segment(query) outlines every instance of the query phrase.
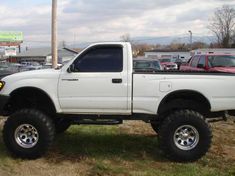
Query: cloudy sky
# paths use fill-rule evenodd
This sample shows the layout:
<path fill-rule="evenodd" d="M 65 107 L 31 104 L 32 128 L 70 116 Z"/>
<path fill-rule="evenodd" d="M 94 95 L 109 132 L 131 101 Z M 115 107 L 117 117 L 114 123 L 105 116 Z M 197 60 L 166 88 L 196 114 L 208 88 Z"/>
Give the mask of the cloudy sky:
<path fill-rule="evenodd" d="M 58 0 L 58 19 L 59 41 L 65 40 L 68 44 L 79 43 L 97 41 L 101 41 L 120 40 L 120 36 L 126 33 L 130 34 L 132 38 L 141 37 L 181 36 L 188 36 L 188 30 L 192 30 L 195 35 L 211 35 L 207 28 L 208 20 L 211 16 L 216 8 L 221 7 L 224 3 L 235 8 L 235 0 Z M 23 31 L 25 38 L 25 44 L 37 45 L 42 44 L 50 44 L 50 28 L 51 6 L 51 0 L 0 0 L 0 31 Z"/>

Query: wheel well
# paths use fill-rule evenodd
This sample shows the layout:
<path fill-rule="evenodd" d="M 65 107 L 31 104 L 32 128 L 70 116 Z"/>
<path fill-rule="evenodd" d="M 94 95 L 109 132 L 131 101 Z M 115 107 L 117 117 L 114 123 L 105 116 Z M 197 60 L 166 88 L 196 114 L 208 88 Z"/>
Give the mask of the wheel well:
<path fill-rule="evenodd" d="M 163 114 L 169 112 L 173 110 L 182 109 L 192 109 L 197 111 L 203 114 L 204 115 L 209 113 L 211 108 L 211 106 L 208 100 L 205 96 L 198 92 L 189 90 L 182 90 L 180 91 L 176 91 L 169 94 L 165 97 L 164 98 L 161 102 L 158 109 L 158 114 Z"/>
<path fill-rule="evenodd" d="M 23 87 L 25 88 L 20 88 L 13 91 L 10 95 L 10 99 L 5 109 L 6 113 L 9 115 L 15 112 L 20 109 L 27 108 L 32 108 L 37 109 L 42 111 L 48 115 L 51 115 L 56 113 L 56 110 L 53 102 L 46 92 L 40 89 L 32 87 Z"/>

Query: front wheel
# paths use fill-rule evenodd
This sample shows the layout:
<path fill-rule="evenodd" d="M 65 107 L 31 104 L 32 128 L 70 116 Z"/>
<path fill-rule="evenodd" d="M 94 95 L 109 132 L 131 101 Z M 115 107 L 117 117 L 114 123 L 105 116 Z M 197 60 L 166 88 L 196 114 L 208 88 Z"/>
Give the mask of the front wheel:
<path fill-rule="evenodd" d="M 55 128 L 56 134 L 60 134 L 65 132 L 71 125 L 71 121 L 68 120 L 64 118 L 59 118 L 55 120 Z"/>
<path fill-rule="evenodd" d="M 34 159 L 39 157 L 43 155 L 48 149 L 52 143 L 54 138 L 55 129 L 52 120 L 40 111 L 31 109 L 24 109 L 20 110 L 9 117 L 5 123 L 3 130 L 3 136 L 4 142 L 8 150 L 16 156 L 22 158 Z"/>
<path fill-rule="evenodd" d="M 176 111 L 170 114 L 164 121 L 159 131 L 159 137 L 160 143 L 164 152 L 170 156 L 173 160 L 180 161 L 193 161 L 197 160 L 207 153 L 206 152 L 209 150 L 211 144 L 212 134 L 210 128 L 203 118 L 203 116 L 195 111 L 187 110 L 179 110 L 181 111 Z"/>

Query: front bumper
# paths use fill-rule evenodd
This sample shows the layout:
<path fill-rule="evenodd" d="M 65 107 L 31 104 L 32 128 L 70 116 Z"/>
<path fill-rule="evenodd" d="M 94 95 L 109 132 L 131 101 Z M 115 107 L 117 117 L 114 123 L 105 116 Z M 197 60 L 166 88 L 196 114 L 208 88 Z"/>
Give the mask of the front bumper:
<path fill-rule="evenodd" d="M 11 96 L 1 95 L 0 96 L 0 115 L 3 115 L 4 111 L 4 108 L 8 101 L 10 97 Z"/>

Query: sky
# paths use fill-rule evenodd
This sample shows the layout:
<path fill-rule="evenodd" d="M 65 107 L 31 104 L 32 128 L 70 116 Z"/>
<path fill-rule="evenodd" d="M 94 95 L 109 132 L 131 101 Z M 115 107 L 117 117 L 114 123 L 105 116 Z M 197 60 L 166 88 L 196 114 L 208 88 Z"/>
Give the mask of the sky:
<path fill-rule="evenodd" d="M 216 8 L 222 7 L 225 4 L 235 8 L 235 0 L 58 0 L 58 31 L 59 41 L 63 41 L 71 45 L 81 43 L 100 41 L 116 41 L 120 40 L 120 36 L 124 34 L 130 34 L 131 38 L 146 37 L 181 36 L 185 36 L 189 35 L 188 31 L 191 30 L 193 35 L 204 36 L 212 35 L 207 28 L 208 22 Z M 51 0 L 0 0 L 0 31 L 22 31 L 24 34 L 24 45 L 50 45 L 51 19 Z"/>

